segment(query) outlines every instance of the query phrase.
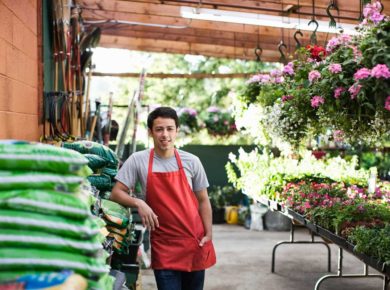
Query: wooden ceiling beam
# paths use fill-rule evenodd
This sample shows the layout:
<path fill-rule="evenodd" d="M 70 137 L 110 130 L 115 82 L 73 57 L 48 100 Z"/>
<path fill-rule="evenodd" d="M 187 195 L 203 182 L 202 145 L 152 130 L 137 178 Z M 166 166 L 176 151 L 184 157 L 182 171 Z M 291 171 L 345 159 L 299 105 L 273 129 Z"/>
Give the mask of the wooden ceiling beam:
<path fill-rule="evenodd" d="M 175 5 L 161 4 L 148 3 L 129 1 L 123 1 L 101 0 L 98 2 L 91 0 L 80 0 L 79 3 L 84 9 L 93 12 L 101 17 L 105 16 L 101 13 L 128 13 L 133 14 L 175 17 L 181 18 L 180 11 L 180 6 Z M 359 9 L 355 10 L 340 9 L 341 17 L 356 19 L 359 17 Z M 307 15 L 302 15 L 301 19 L 311 19 L 312 7 L 303 7 L 300 2 L 301 7 L 300 12 Z M 326 7 L 320 11 L 321 8 L 317 8 L 316 14 L 323 15 L 323 17 L 317 15 L 317 20 L 324 20 L 328 19 L 325 9 Z M 279 12 L 255 11 L 259 13 L 276 15 L 280 15 L 283 13 Z M 279 3 L 277 7 L 271 9 L 276 11 L 282 11 L 282 7 Z M 231 10 L 245 12 L 241 9 L 222 9 L 225 10 Z M 342 22 L 352 23 L 357 21 L 343 20 Z M 299 17 L 294 12 L 289 17 Z M 355 7 L 354 5 L 349 5 L 345 8 Z M 185 6 L 184 2 L 181 6 Z M 283 6 L 289 5 L 287 4 Z"/>
<path fill-rule="evenodd" d="M 177 74 L 155 73 L 148 73 L 146 78 L 158 78 L 162 79 L 171 78 L 176 78 L 195 79 L 218 78 L 248 78 L 256 73 L 228 73 L 224 74 L 216 73 L 204 73 L 182 74 Z M 110 73 L 96 72 L 92 72 L 92 76 L 102 77 L 106 77 L 106 76 L 110 77 L 133 78 L 139 78 L 141 73 Z"/>
<path fill-rule="evenodd" d="M 133 27 L 125 27 L 122 29 L 113 28 L 104 30 L 104 35 L 118 36 L 127 37 L 147 39 L 164 40 L 183 42 L 191 43 L 212 44 L 222 45 L 223 46 L 242 47 L 250 49 L 254 49 L 258 45 L 263 49 L 276 49 L 283 36 L 281 34 L 279 39 L 275 38 L 275 35 L 262 35 L 257 38 L 258 35 L 238 33 L 229 38 L 221 37 L 218 35 L 210 36 L 211 31 L 203 35 L 201 34 L 195 34 L 185 31 L 174 29 L 163 29 L 163 28 L 147 31 L 134 30 Z M 293 33 L 286 33 L 284 40 L 285 44 L 290 46 L 287 50 L 294 51 L 296 43 L 293 37 Z M 304 36 L 300 40 L 301 44 L 305 45 L 310 43 L 310 32 L 304 32 Z M 318 44 L 325 43 L 326 34 L 317 34 Z"/>
<path fill-rule="evenodd" d="M 254 60 L 254 55 L 253 50 L 240 47 L 230 47 L 217 45 L 203 44 L 191 44 L 183 42 L 174 41 L 158 40 L 144 39 L 125 37 L 104 35 L 101 37 L 100 46 L 108 48 L 119 48 L 144 51 L 155 52 L 175 53 L 182 54 L 204 55 L 207 56 L 243 59 Z M 275 62 L 279 61 L 280 55 L 276 48 L 271 50 L 263 50 L 262 56 L 262 60 L 271 62 Z"/>
<path fill-rule="evenodd" d="M 83 14 L 84 19 L 93 21 L 100 20 L 117 20 L 126 21 L 132 23 L 141 23 L 146 25 L 150 24 L 154 24 L 170 26 L 184 28 L 190 28 L 214 30 L 215 32 L 222 31 L 237 32 L 257 34 L 260 29 L 260 34 L 280 35 L 282 30 L 287 30 L 289 29 L 276 28 L 267 26 L 258 27 L 260 26 L 242 24 L 222 22 L 208 21 L 191 19 L 186 19 L 179 17 L 160 16 L 117 12 L 104 12 L 85 10 Z"/>
<path fill-rule="evenodd" d="M 267 1 L 249 0 L 243 0 L 239 1 L 233 0 L 202 0 L 202 8 L 217 8 L 225 10 L 231 9 L 235 11 L 254 10 L 258 10 L 259 14 L 262 8 L 281 9 L 282 4 L 284 6 L 293 5 L 298 6 L 298 0 L 271 0 Z M 199 3 L 199 0 L 166 0 L 162 1 L 158 0 L 134 0 L 133 2 L 161 4 L 163 1 L 164 5 L 189 6 L 198 7 Z M 360 0 L 351 0 L 349 1 L 337 1 L 337 5 L 342 16 L 346 12 L 350 12 L 356 14 L 360 12 Z M 312 0 L 299 0 L 299 4 L 302 9 L 299 11 L 311 12 L 312 6 Z M 329 0 L 315 0 L 316 9 L 324 13 L 329 4 Z M 390 0 L 380 0 L 384 5 L 384 12 L 386 15 L 390 15 Z M 237 7 L 245 7 L 245 9 L 240 9 Z"/>

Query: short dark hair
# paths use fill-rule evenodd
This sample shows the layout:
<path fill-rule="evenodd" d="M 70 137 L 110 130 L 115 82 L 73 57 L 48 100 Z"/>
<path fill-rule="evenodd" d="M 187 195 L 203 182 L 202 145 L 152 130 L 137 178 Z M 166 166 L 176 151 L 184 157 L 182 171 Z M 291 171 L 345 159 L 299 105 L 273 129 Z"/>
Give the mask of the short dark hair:
<path fill-rule="evenodd" d="M 178 116 L 176 112 L 173 108 L 169 107 L 159 107 L 154 110 L 148 115 L 147 124 L 148 127 L 151 131 L 152 129 L 154 120 L 159 117 L 163 118 L 167 118 L 172 119 L 175 121 L 176 128 L 180 127 L 179 126 L 179 120 Z"/>

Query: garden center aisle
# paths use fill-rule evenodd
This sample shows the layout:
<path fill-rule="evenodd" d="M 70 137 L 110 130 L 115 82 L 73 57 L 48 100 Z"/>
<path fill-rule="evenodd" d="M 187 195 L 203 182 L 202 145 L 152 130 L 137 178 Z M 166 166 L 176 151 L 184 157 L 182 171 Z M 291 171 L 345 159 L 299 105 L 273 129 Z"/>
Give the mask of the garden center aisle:
<path fill-rule="evenodd" d="M 282 245 L 277 249 L 276 258 L 276 272 L 271 274 L 271 256 L 273 246 L 278 242 L 289 238 L 289 232 L 276 232 L 266 231 L 258 232 L 248 230 L 241 226 L 225 224 L 221 225 L 214 225 L 214 241 L 217 253 L 217 265 L 207 271 L 205 290 L 256 290 L 260 289 L 273 290 L 312 290 L 317 280 L 326 274 L 326 248 L 321 245 Z M 361 278 L 359 279 L 336 279 L 328 280 L 322 283 L 320 290 L 382 290 L 382 280 L 375 278 Z M 344 252 L 344 273 L 363 273 L 363 264 L 349 253 Z M 142 270 L 142 290 L 153 290 L 157 289 L 154 281 L 153 272 L 149 270 Z M 332 258 L 332 271 L 335 272 L 337 268 L 337 247 L 331 244 Z M 296 240 L 308 240 L 309 236 L 306 229 L 300 229 L 296 234 Z M 375 270 L 370 269 L 369 273 L 376 273 Z"/>

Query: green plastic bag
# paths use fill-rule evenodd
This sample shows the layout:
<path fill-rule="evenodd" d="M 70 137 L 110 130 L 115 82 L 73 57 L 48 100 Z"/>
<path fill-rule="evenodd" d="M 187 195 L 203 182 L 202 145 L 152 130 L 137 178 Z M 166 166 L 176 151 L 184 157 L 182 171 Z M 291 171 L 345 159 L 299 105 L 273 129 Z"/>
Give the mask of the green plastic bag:
<path fill-rule="evenodd" d="M 117 169 L 114 169 L 106 167 L 104 169 L 103 167 L 102 174 L 108 175 L 106 176 L 110 176 L 111 180 L 114 181 L 115 181 L 115 176 L 117 175 L 118 171 Z"/>
<path fill-rule="evenodd" d="M 88 161 L 88 166 L 95 172 L 99 169 L 104 168 L 108 163 L 108 161 L 102 157 L 98 155 L 94 154 L 84 154 L 84 156 Z"/>
<path fill-rule="evenodd" d="M 83 154 L 93 154 L 97 155 L 101 157 L 105 160 L 107 161 L 107 166 L 114 169 L 117 169 L 119 162 L 119 160 L 115 152 L 106 146 L 95 142 L 89 141 L 77 141 L 72 143 L 68 142 L 63 142 L 63 147 L 77 151 Z"/>
<path fill-rule="evenodd" d="M 96 187 L 99 191 L 111 191 L 113 186 L 113 184 L 110 177 L 106 175 L 102 174 L 99 175 L 95 174 L 87 177 L 87 178 L 91 185 Z"/>
<path fill-rule="evenodd" d="M 105 220 L 109 225 L 113 225 L 120 228 L 124 228 L 128 226 L 129 222 L 131 222 L 131 217 L 130 210 L 117 203 L 107 200 L 102 199 L 101 202 L 101 208 L 103 212 L 103 217 Z"/>
<path fill-rule="evenodd" d="M 65 269 L 72 270 L 86 277 L 99 277 L 109 272 L 109 266 L 105 264 L 105 259 L 107 258 L 107 254 L 102 253 L 101 257 L 90 257 L 73 253 L 39 249 L 27 249 L 8 247 L 10 248 L 0 248 L 0 271 L 28 271 L 26 270 L 40 271 L 45 270 L 52 271 Z"/>
<path fill-rule="evenodd" d="M 76 192 L 79 188 L 84 179 L 79 176 L 68 176 L 56 174 L 48 173 L 33 172 L 13 171 L 4 171 L 0 170 L 0 190 L 27 189 L 45 189 L 58 191 L 71 192 Z"/>
<path fill-rule="evenodd" d="M 103 249 L 102 244 L 105 238 L 105 237 L 99 234 L 89 239 L 79 240 L 63 236 L 56 235 L 43 232 L 26 230 L 4 229 L 0 233 L 0 248 L 5 247 L 11 247 L 28 249 L 35 248 L 70 252 L 89 255 L 90 256 L 96 256 Z"/>
<path fill-rule="evenodd" d="M 66 218 L 57 216 L 53 216 L 35 213 L 13 210 L 0 210 L 0 229 L 10 229 L 31 230 L 55 234 L 63 236 L 72 237 L 78 239 L 83 239 L 90 238 L 97 235 L 101 227 L 104 226 L 104 221 L 94 216 L 84 220 L 73 220 Z"/>
<path fill-rule="evenodd" d="M 26 189 L 24 190 L 2 191 L 0 194 L 0 209 L 12 209 L 36 212 L 46 214 L 67 217 L 74 219 L 84 219 L 90 216 L 90 209 L 80 198 L 73 194 L 58 192 L 58 191 Z"/>
<path fill-rule="evenodd" d="M 39 171 L 86 176 L 90 174 L 87 166 L 88 160 L 80 153 L 70 150 L 46 144 L 21 141 L 8 140 L 10 141 L 0 141 L 0 167 L 2 170 L 19 171 Z"/>

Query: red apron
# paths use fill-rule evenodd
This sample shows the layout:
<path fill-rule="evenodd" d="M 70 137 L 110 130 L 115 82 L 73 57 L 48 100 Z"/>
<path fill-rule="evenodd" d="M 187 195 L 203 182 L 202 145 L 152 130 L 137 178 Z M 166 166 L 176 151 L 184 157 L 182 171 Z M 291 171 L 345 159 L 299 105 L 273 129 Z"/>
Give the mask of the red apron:
<path fill-rule="evenodd" d="M 171 172 L 152 172 L 154 155 L 154 148 L 150 153 L 148 170 L 146 202 L 153 210 L 158 217 L 160 227 L 151 232 L 152 269 L 167 269 L 183 271 L 194 271 L 203 270 L 210 267 L 216 263 L 216 257 L 212 241 L 208 242 L 202 247 L 199 246 L 199 242 L 204 236 L 204 227 L 198 209 L 198 202 L 194 193 L 189 186 L 179 155 L 175 148 L 175 156 L 180 170 Z"/>

